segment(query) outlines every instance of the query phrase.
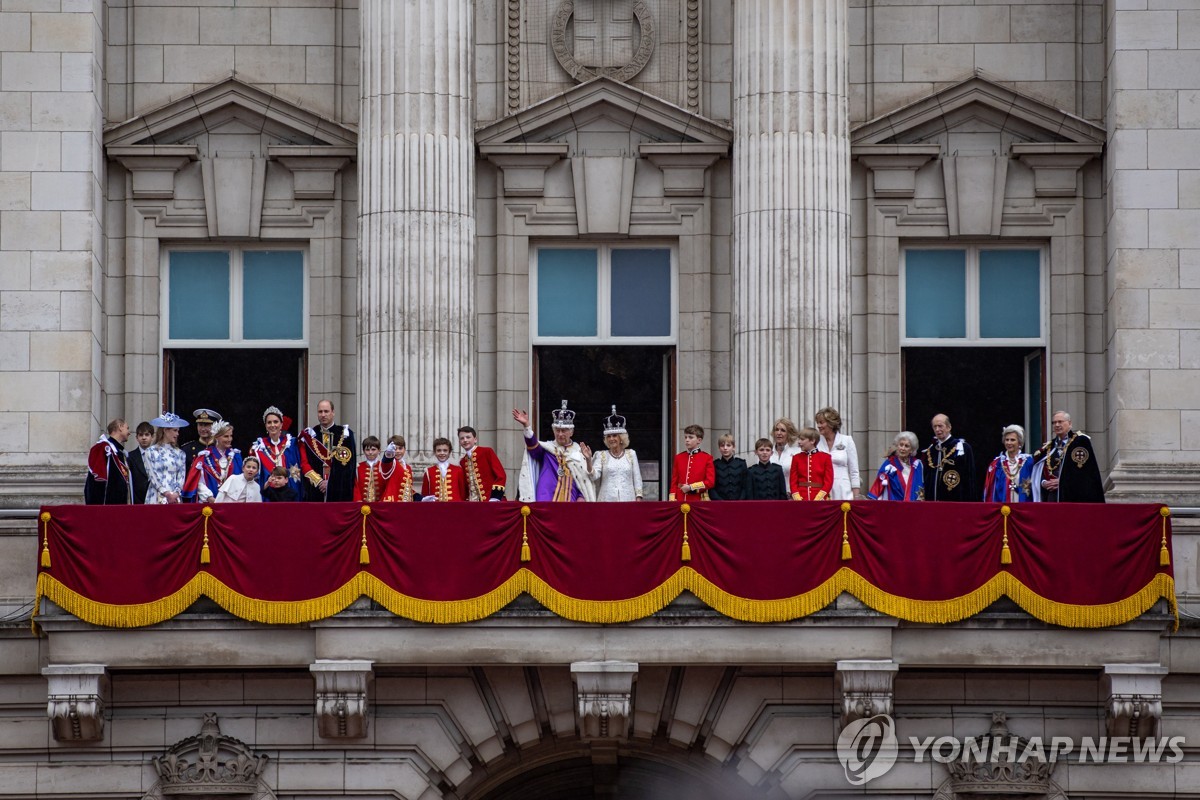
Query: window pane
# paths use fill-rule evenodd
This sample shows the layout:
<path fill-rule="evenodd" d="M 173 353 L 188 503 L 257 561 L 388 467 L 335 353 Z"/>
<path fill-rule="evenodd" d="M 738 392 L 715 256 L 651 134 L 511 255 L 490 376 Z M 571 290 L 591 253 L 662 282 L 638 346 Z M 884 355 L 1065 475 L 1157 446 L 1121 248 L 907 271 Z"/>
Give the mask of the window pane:
<path fill-rule="evenodd" d="M 980 256 L 980 338 L 1037 338 L 1041 337 L 1040 250 L 981 250 Z"/>
<path fill-rule="evenodd" d="M 539 249 L 538 254 L 538 276 L 537 299 L 539 336 L 597 336 L 597 251 L 589 249 Z"/>
<path fill-rule="evenodd" d="M 671 274 L 670 251 L 666 249 L 614 249 L 611 255 L 611 314 L 612 336 L 669 336 L 671 332 Z"/>
<path fill-rule="evenodd" d="M 169 338 L 175 340 L 207 340 L 228 339 L 230 335 L 230 282 L 229 253 L 220 251 L 172 251 L 169 256 Z"/>
<path fill-rule="evenodd" d="M 243 256 L 243 338 L 248 339 L 282 339 L 299 340 L 303 338 L 304 289 L 303 254 L 299 251 L 246 251 Z"/>
<path fill-rule="evenodd" d="M 906 250 L 905 310 L 906 336 L 910 338 L 966 338 L 966 255 L 964 250 L 940 250 Z"/>

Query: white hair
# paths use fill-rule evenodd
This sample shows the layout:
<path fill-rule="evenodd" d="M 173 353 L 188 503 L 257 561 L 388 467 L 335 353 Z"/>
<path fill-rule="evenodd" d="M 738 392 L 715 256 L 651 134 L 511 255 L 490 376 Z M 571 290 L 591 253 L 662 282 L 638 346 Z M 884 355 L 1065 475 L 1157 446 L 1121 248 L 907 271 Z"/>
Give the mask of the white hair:
<path fill-rule="evenodd" d="M 1002 439 L 1010 433 L 1015 433 L 1017 436 L 1020 444 L 1024 446 L 1025 440 L 1025 432 L 1022 426 L 1014 424 L 1005 427 L 1002 431 Z"/>
<path fill-rule="evenodd" d="M 1060 415 L 1064 416 L 1066 421 L 1069 423 L 1072 421 L 1071 414 L 1063 410 L 1058 410 L 1053 413 L 1052 417 Z"/>
<path fill-rule="evenodd" d="M 902 431 L 896 435 L 893 441 L 893 445 L 897 444 L 901 441 L 907 441 L 910 445 L 911 450 L 915 453 L 919 448 L 919 441 L 917 436 L 912 431 Z"/>

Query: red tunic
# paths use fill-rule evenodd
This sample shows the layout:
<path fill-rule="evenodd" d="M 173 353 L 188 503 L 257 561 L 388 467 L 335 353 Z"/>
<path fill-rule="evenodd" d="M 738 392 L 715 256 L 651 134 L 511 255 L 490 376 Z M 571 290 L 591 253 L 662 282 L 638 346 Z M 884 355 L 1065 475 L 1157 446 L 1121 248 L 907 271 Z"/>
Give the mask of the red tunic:
<path fill-rule="evenodd" d="M 822 500 L 827 499 L 832 488 L 834 473 L 833 463 L 829 454 L 815 450 L 794 454 L 791 463 L 790 488 L 793 500 Z"/>
<path fill-rule="evenodd" d="M 497 455 L 490 447 L 477 446 L 460 460 L 460 464 L 465 473 L 468 489 L 468 499 L 476 501 L 487 501 L 494 498 L 501 500 L 505 499 L 505 494 L 507 475 Z"/>
<path fill-rule="evenodd" d="M 684 451 L 674 457 L 669 496 L 670 500 L 687 500 L 692 501 L 708 499 L 708 491 L 715 483 L 715 469 L 712 455 L 699 450 L 690 452 Z M 687 484 L 689 488 L 681 498 L 679 486 Z"/>
<path fill-rule="evenodd" d="M 422 498 L 433 497 L 442 502 L 451 501 L 467 501 L 467 489 L 465 473 L 460 466 L 450 463 L 447 470 L 446 480 L 444 482 L 437 464 L 432 465 L 426 469 L 422 487 Z"/>
<path fill-rule="evenodd" d="M 366 460 L 358 464 L 353 496 L 354 502 L 377 502 L 383 500 L 388 483 L 381 470 L 382 463 L 379 459 L 372 464 Z"/>
<path fill-rule="evenodd" d="M 382 499 L 386 502 L 410 502 L 414 501 L 413 492 L 413 473 L 410 465 L 397 459 L 383 458 L 381 466 L 381 472 L 386 482 Z"/>

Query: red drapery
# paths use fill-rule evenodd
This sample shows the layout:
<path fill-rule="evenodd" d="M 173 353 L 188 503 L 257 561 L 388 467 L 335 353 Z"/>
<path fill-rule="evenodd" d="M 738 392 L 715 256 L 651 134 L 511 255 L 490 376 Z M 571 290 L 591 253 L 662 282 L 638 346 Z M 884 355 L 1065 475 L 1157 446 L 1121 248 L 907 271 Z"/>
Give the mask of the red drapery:
<path fill-rule="evenodd" d="M 793 619 L 823 609 L 844 590 L 880 612 L 916 622 L 952 622 L 976 613 L 1006 595 L 1039 620 L 1074 627 L 1110 626 L 1136 618 L 1162 597 L 1175 604 L 1168 509 L 1156 505 L 988 504 L 781 502 L 674 504 L 646 502 L 617 504 L 249 504 L 124 507 L 64 506 L 42 509 L 38 593 L 92 624 L 125 627 L 151 624 L 176 616 L 204 594 L 239 618 L 269 623 L 296 623 L 332 616 L 364 594 L 403 618 L 440 623 L 480 620 L 527 591 L 559 616 L 586 622 L 622 622 L 649 616 L 687 589 L 728 617 L 757 623 Z"/>

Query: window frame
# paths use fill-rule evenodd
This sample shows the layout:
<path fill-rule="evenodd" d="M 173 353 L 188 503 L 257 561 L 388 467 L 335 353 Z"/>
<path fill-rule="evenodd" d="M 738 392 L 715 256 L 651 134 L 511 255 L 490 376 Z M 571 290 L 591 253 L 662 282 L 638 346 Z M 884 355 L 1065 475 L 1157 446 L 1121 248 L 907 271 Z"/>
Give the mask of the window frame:
<path fill-rule="evenodd" d="M 1049 341 L 1049 282 L 1048 245 L 1042 242 L 1008 242 L 1000 243 L 980 242 L 968 243 L 939 241 L 930 243 L 918 242 L 904 243 L 901 247 L 899 270 L 899 343 L 901 348 L 926 346 L 943 347 L 1015 346 L 1046 347 Z M 966 336 L 961 338 L 907 337 L 907 258 L 910 250 L 944 250 L 965 251 L 966 289 Z M 997 338 L 980 336 L 980 251 L 1018 250 L 1035 250 L 1039 256 L 1039 321 L 1040 337 L 1011 337 Z"/>
<path fill-rule="evenodd" d="M 160 249 L 160 310 L 160 349 L 195 349 L 214 348 L 269 349 L 275 348 L 308 349 L 310 336 L 310 262 L 308 246 L 298 244 L 272 244 L 260 243 L 248 244 L 206 243 L 202 244 L 179 243 L 163 245 Z M 229 337 L 225 339 L 171 339 L 170 334 L 170 255 L 177 252 L 227 252 L 229 256 L 230 280 Z M 302 280 L 301 339 L 245 339 L 244 334 L 244 257 L 246 252 L 287 251 L 301 253 Z"/>
<path fill-rule="evenodd" d="M 557 242 L 551 240 L 531 243 L 529 250 L 529 281 L 530 339 L 532 345 L 676 345 L 678 340 L 679 322 L 679 271 L 677 242 L 631 240 L 618 242 L 579 241 Z M 597 256 L 597 332 L 595 336 L 539 336 L 539 308 L 538 304 L 539 254 L 542 249 L 565 250 L 596 250 Z M 670 284 L 670 334 L 663 336 L 613 336 L 611 330 L 612 251 L 624 250 L 661 249 L 669 252 Z"/>

